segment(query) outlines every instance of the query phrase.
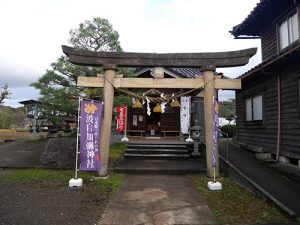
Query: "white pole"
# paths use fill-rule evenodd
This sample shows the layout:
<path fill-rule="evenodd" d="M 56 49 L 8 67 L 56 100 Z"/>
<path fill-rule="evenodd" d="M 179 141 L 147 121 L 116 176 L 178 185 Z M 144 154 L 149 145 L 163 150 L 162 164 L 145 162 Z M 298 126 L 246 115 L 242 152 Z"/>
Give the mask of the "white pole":
<path fill-rule="evenodd" d="M 77 187 L 79 188 L 83 186 L 83 182 L 82 178 L 78 178 L 78 167 L 77 169 L 78 163 L 78 157 L 79 153 L 80 153 L 78 149 L 79 145 L 79 140 L 80 132 L 79 134 L 80 122 L 80 110 L 81 102 L 82 98 L 79 98 L 78 105 L 78 112 L 77 129 L 76 150 L 76 154 L 75 171 L 75 179 L 73 179 L 73 178 L 69 180 L 69 187 L 74 188 L 72 187 Z"/>
<path fill-rule="evenodd" d="M 78 113 L 77 128 L 77 135 L 76 150 L 76 155 L 75 170 L 75 179 L 77 179 L 77 175 L 78 171 L 77 167 L 78 165 L 78 156 L 80 152 L 78 151 L 79 145 L 79 139 L 80 133 L 79 135 L 80 119 L 80 112 L 81 100 L 83 99 L 79 98 L 78 105 Z"/>
<path fill-rule="evenodd" d="M 124 134 L 127 139 L 127 105 L 126 107 L 126 111 L 125 124 L 125 129 Z"/>
<path fill-rule="evenodd" d="M 213 167 L 214 176 L 214 184 L 216 182 L 216 178 L 215 177 L 216 177 L 215 172 L 215 167 Z"/>

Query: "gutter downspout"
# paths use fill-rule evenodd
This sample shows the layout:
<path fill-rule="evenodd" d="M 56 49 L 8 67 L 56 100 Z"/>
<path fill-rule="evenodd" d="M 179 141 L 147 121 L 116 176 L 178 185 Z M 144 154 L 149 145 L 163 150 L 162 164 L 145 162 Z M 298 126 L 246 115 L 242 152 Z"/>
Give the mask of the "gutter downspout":
<path fill-rule="evenodd" d="M 277 129 L 277 140 L 276 157 L 276 161 L 280 160 L 279 159 L 280 148 L 281 138 L 281 81 L 279 73 L 277 76 L 277 104 L 278 102 L 277 109 L 277 124 L 278 122 Z"/>
<path fill-rule="evenodd" d="M 262 74 L 271 75 L 277 75 L 277 136 L 276 153 L 276 161 L 280 160 L 279 159 L 280 150 L 281 140 L 281 81 L 279 72 L 278 74 L 270 72 L 267 72 L 263 70 L 263 68 L 260 69 L 260 70 Z"/>

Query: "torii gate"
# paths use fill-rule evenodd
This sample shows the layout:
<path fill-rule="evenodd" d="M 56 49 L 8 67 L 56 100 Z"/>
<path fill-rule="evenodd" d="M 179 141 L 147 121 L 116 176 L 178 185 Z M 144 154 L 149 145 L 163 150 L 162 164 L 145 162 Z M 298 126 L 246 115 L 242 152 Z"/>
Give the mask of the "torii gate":
<path fill-rule="evenodd" d="M 71 63 L 88 66 L 103 66 L 105 75 L 101 77 L 78 77 L 77 86 L 86 87 L 104 87 L 104 116 L 101 128 L 101 134 L 100 141 L 101 167 L 99 172 L 99 176 L 107 176 L 112 116 L 114 92 L 114 87 L 121 88 L 183 88 L 188 89 L 201 88 L 205 83 L 204 92 L 204 103 L 205 135 L 206 151 L 207 173 L 208 177 L 213 177 L 212 157 L 213 141 L 213 111 L 212 102 L 213 96 L 217 96 L 217 89 L 232 90 L 241 89 L 241 79 L 221 79 L 213 75 L 217 67 L 224 68 L 246 65 L 251 57 L 256 54 L 257 48 L 253 48 L 236 51 L 224 52 L 200 53 L 175 53 L 167 54 L 145 53 L 113 52 L 94 52 L 82 50 L 78 50 L 67 46 L 62 46 L 64 53 L 68 56 Z M 137 68 L 148 67 L 178 67 L 201 68 L 203 76 L 195 79 L 185 78 L 159 78 L 159 76 L 152 78 L 125 78 L 116 76 L 116 67 L 133 67 Z M 219 176 L 219 161 L 217 156 L 217 161 L 216 176 Z"/>

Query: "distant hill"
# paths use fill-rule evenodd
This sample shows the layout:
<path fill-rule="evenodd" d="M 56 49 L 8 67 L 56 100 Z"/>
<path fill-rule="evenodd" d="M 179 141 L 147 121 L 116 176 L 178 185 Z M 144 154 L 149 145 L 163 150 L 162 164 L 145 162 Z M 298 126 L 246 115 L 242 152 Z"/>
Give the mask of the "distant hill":
<path fill-rule="evenodd" d="M 26 117 L 26 115 L 25 108 L 23 107 L 14 108 L 9 106 L 5 106 L 1 105 L 0 108 L 0 129 L 7 129 L 15 127 L 19 127 L 23 124 L 22 123 Z"/>
<path fill-rule="evenodd" d="M 224 101 L 220 101 L 219 104 L 219 117 L 222 117 L 229 121 L 233 120 L 236 114 L 235 101 L 235 99 L 229 99 L 231 100 Z"/>

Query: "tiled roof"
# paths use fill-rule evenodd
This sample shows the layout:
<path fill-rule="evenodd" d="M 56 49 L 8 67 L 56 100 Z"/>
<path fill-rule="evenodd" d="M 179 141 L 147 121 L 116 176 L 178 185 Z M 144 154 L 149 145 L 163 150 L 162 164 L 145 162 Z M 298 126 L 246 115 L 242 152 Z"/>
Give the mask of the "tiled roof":
<path fill-rule="evenodd" d="M 199 69 L 197 68 L 166 68 L 168 69 L 180 76 L 184 78 L 194 78 L 197 76 L 195 75 L 200 75 L 202 74 L 200 68 Z"/>
<path fill-rule="evenodd" d="M 239 36 L 243 36 L 260 37 L 261 31 L 262 28 L 264 24 L 269 23 L 270 23 L 276 18 L 289 8 L 294 5 L 294 0 L 260 0 L 260 1 L 256 6 L 244 20 L 243 22 L 233 27 L 232 31 L 229 32 L 234 36 L 234 37 L 239 38 Z"/>

